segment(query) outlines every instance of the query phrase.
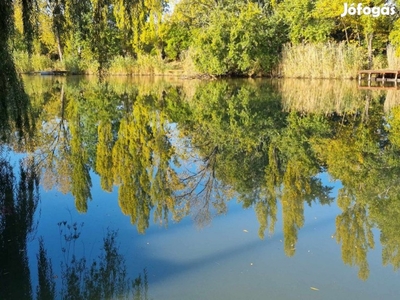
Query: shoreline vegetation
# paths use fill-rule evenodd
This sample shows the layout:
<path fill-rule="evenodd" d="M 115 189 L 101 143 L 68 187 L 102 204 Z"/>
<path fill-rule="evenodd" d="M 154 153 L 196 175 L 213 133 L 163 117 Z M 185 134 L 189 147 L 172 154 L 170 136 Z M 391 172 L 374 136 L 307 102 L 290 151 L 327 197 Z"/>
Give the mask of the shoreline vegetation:
<path fill-rule="evenodd" d="M 400 20 L 398 15 L 382 15 L 378 17 L 353 15 L 341 17 L 345 1 L 334 2 L 326 0 L 140 0 L 135 2 L 114 0 L 82 0 L 78 2 L 70 0 L 37 0 L 35 6 L 29 5 L 33 1 L 12 1 L 9 13 L 11 27 L 7 39 L 9 51 L 12 55 L 18 73 L 31 73 L 49 71 L 62 71 L 68 74 L 127 75 L 156 75 L 192 78 L 250 77 L 341 79 L 354 79 L 360 69 L 400 68 Z M 365 6 L 383 6 L 383 1 L 360 1 Z M 398 1 L 392 1 L 391 5 L 399 6 Z"/>
<path fill-rule="evenodd" d="M 245 77 L 291 78 L 316 79 L 356 79 L 358 70 L 366 69 L 367 52 L 359 45 L 342 43 L 284 45 L 279 63 L 267 74 L 226 74 L 216 75 L 204 73 L 198 71 L 192 58 L 188 55 L 181 61 L 168 62 L 156 56 L 144 55 L 135 60 L 129 57 L 117 56 L 111 59 L 108 67 L 103 70 L 103 75 L 116 76 L 168 76 L 186 78 Z M 98 65 L 95 60 L 78 62 L 67 61 L 63 63 L 51 61 L 48 57 L 36 54 L 29 56 L 27 52 L 18 51 L 13 54 L 17 71 L 22 74 L 35 74 L 48 71 L 60 71 L 70 75 L 98 75 Z M 386 51 L 387 57 L 379 56 L 373 58 L 371 69 L 395 69 L 400 68 L 400 57 L 397 57 L 393 46 L 389 45 Z"/>

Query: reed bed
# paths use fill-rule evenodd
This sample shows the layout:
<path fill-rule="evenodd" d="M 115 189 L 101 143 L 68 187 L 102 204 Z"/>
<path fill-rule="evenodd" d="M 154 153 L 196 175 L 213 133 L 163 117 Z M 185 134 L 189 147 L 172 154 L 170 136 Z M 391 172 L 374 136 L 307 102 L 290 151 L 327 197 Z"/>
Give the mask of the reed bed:
<path fill-rule="evenodd" d="M 284 77 L 293 78 L 318 78 L 341 79 L 356 78 L 358 70 L 366 67 L 367 57 L 365 49 L 353 44 L 337 43 L 327 43 L 325 44 L 311 44 L 289 45 L 285 45 L 282 53 L 281 72 Z"/>
<path fill-rule="evenodd" d="M 400 57 L 396 54 L 396 50 L 394 46 L 390 45 L 388 45 L 387 48 L 387 56 L 388 68 L 391 69 L 400 69 Z"/>

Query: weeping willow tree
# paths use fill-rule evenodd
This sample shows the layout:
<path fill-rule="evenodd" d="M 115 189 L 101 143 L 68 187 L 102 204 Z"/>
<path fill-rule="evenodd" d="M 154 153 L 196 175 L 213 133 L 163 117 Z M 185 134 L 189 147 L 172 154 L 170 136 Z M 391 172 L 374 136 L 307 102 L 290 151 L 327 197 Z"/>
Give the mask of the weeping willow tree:
<path fill-rule="evenodd" d="M 14 1 L 10 0 L 1 0 L 0 5 L 0 71 L 0 140 L 5 141 L 7 136 L 10 136 L 10 130 L 17 131 L 21 134 L 23 128 L 29 127 L 29 119 L 27 114 L 29 103 L 28 98 L 24 92 L 22 81 L 16 71 L 12 55 L 9 41 L 14 29 L 13 9 Z M 23 25 L 26 45 L 30 52 L 32 48 L 33 32 L 33 28 L 31 20 L 33 3 L 33 0 L 22 0 L 23 20 Z"/>
<path fill-rule="evenodd" d="M 11 80 L 17 78 L 11 54 L 10 53 L 9 41 L 14 29 L 14 5 L 17 0 L 2 0 L 0 3 L 0 16 L 1 14 L 0 23 L 0 65 L 2 71 L 0 75 L 2 89 L 6 83 L 7 85 L 7 79 L 11 84 L 15 83 Z M 26 46 L 29 52 L 32 52 L 32 47 L 34 32 L 34 28 L 32 20 L 33 18 L 33 13 L 34 0 L 21 0 L 23 28 Z M 6 94 L 2 94 L 0 99 L 4 98 Z"/>

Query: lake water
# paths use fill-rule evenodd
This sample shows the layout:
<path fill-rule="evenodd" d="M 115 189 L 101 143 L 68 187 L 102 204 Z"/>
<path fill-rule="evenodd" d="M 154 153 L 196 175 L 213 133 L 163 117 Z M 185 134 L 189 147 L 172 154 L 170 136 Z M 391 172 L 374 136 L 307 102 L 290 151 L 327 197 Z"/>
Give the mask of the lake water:
<path fill-rule="evenodd" d="M 209 81 L 114 77 L 101 82 L 89 77 L 32 77 L 23 77 L 28 99 L 11 99 L 0 112 L 0 269 L 0 299 L 312 299 L 398 299 L 400 294 L 400 91 L 396 90 L 359 90 L 355 81 L 247 80 L 219 80 Z"/>

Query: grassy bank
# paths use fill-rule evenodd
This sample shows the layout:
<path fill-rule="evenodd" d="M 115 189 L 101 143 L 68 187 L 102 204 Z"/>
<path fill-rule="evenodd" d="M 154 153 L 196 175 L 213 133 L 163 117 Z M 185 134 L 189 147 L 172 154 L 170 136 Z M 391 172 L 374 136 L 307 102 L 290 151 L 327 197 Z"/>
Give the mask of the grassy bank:
<path fill-rule="evenodd" d="M 108 63 L 104 73 L 107 75 L 154 75 L 181 76 L 197 76 L 201 75 L 195 68 L 191 56 L 186 54 L 181 61 L 171 62 L 167 62 L 156 56 L 143 55 L 135 59 L 131 57 L 116 56 Z M 66 71 L 72 74 L 86 74 L 88 75 L 97 74 L 98 70 L 98 63 L 93 59 L 79 59 L 76 57 L 65 57 L 63 62 L 52 60 L 46 56 L 37 54 L 33 54 L 29 57 L 28 52 L 19 51 L 13 52 L 16 68 L 19 73 L 26 74 L 52 70 Z"/>
<path fill-rule="evenodd" d="M 365 49 L 354 44 L 347 44 L 343 42 L 339 43 L 284 45 L 280 62 L 275 71 L 271 72 L 272 76 L 289 78 L 334 79 L 350 79 L 356 77 L 358 70 L 368 68 L 368 62 L 367 53 Z M 135 59 L 131 57 L 116 56 L 111 59 L 107 65 L 104 73 L 108 75 L 159 75 L 183 77 L 199 77 L 203 74 L 198 70 L 193 59 L 193 55 L 190 50 L 183 53 L 180 61 L 167 62 L 158 56 L 142 55 Z M 14 52 L 15 62 L 19 73 L 29 73 L 48 70 L 63 70 L 75 74 L 98 74 L 98 63 L 92 58 L 65 57 L 63 62 L 51 60 L 43 55 L 33 54 L 30 58 L 27 52 Z M 387 57 L 381 56 L 373 58 L 373 68 L 400 68 L 400 58 L 396 57 L 394 47 L 388 46 Z"/>

